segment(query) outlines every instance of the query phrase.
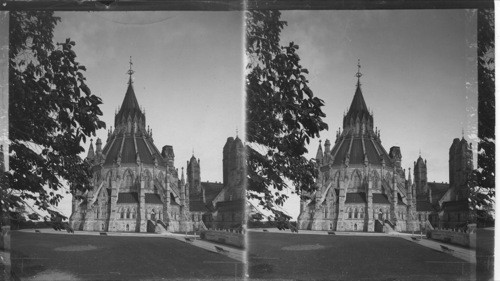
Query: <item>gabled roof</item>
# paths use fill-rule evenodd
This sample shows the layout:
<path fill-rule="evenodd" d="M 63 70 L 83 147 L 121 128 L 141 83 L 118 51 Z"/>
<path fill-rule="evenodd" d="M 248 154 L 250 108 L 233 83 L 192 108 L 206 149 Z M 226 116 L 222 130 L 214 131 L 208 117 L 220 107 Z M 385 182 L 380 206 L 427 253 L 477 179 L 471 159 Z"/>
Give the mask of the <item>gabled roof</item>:
<path fill-rule="evenodd" d="M 429 201 L 425 200 L 417 200 L 416 203 L 416 211 L 423 212 L 430 212 L 434 211 L 434 209 L 432 205 Z"/>
<path fill-rule="evenodd" d="M 206 189 L 205 190 L 205 196 L 206 202 L 209 202 L 215 199 L 216 196 L 222 191 L 223 187 L 224 187 L 222 183 L 208 182 L 201 182 L 202 188 Z"/>
<path fill-rule="evenodd" d="M 243 199 L 236 199 L 238 200 L 226 201 L 218 202 L 216 205 L 217 212 L 240 212 L 244 211 L 245 205 L 245 200 Z"/>
<path fill-rule="evenodd" d="M 434 204 L 438 202 L 444 195 L 448 190 L 449 188 L 449 184 L 447 183 L 436 183 L 434 182 L 430 183 L 428 182 L 427 184 L 429 189 L 431 190 L 432 202 Z"/>
<path fill-rule="evenodd" d="M 346 204 L 353 203 L 366 203 L 366 194 L 363 192 L 360 192 L 356 193 L 347 193 L 345 202 Z"/>
<path fill-rule="evenodd" d="M 193 212 L 205 212 L 209 211 L 209 210 L 205 204 L 202 200 L 190 200 L 189 207 L 190 211 Z"/>
<path fill-rule="evenodd" d="M 390 203 L 387 196 L 385 194 L 377 193 L 373 193 L 372 197 L 373 203 L 380 204 L 390 204 Z"/>
<path fill-rule="evenodd" d="M 461 200 L 457 201 L 451 201 L 443 202 L 442 206 L 442 210 L 446 212 L 466 211 L 469 211 L 468 201 L 466 200 Z"/>
<path fill-rule="evenodd" d="M 145 196 L 145 203 L 150 204 L 163 204 L 162 200 L 161 199 L 159 194 L 151 193 L 146 193 Z"/>
<path fill-rule="evenodd" d="M 123 204 L 132 203 L 139 203 L 138 196 L 137 192 L 130 192 L 126 193 L 119 193 L 117 202 L 118 204 L 123 203 Z"/>

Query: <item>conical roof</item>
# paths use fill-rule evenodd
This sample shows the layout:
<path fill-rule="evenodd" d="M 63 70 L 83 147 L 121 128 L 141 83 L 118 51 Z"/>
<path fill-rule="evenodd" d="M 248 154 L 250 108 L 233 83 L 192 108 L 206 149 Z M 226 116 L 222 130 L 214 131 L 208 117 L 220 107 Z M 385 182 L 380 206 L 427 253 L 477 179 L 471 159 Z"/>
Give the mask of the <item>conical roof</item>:
<path fill-rule="evenodd" d="M 355 94 L 352 101 L 348 114 L 351 113 L 364 112 L 369 113 L 359 84 L 358 84 L 356 89 Z"/>
<path fill-rule="evenodd" d="M 358 84 L 352 101 L 349 110 L 345 116 L 344 119 L 344 130 L 349 123 L 351 119 L 355 121 L 358 117 L 361 121 L 364 118 L 368 119 L 369 121 L 373 122 L 373 118 L 370 114 L 362 93 L 359 82 L 358 83 Z"/>
<path fill-rule="evenodd" d="M 133 88 L 131 78 L 129 81 L 127 90 L 123 101 L 119 111 L 115 117 L 115 127 L 118 127 L 119 123 L 124 119 L 127 120 L 130 116 L 133 120 L 134 116 L 136 116 L 143 120 L 144 120 L 144 115 L 141 110 L 138 102 Z"/>

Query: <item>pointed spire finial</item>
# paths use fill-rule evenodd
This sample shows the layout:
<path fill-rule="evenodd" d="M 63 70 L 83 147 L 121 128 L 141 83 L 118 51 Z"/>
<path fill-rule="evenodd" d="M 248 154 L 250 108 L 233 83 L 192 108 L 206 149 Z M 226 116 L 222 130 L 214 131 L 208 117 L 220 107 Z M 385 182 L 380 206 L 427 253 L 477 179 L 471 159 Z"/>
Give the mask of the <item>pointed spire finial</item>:
<path fill-rule="evenodd" d="M 419 157 L 421 157 L 421 149 L 419 149 Z"/>
<path fill-rule="evenodd" d="M 464 128 L 462 126 L 462 139 L 464 139 Z"/>
<path fill-rule="evenodd" d="M 132 70 L 132 64 L 133 66 L 132 60 L 132 56 L 130 56 L 129 65 L 129 71 L 128 69 L 127 73 L 129 76 L 129 84 L 133 83 L 132 82 L 132 75 L 135 71 Z"/>
<path fill-rule="evenodd" d="M 361 67 L 360 63 L 360 59 L 358 59 L 358 71 L 355 76 L 358 78 L 357 84 L 358 88 L 361 84 L 360 81 L 360 76 L 361 78 L 362 74 L 360 71 Z"/>

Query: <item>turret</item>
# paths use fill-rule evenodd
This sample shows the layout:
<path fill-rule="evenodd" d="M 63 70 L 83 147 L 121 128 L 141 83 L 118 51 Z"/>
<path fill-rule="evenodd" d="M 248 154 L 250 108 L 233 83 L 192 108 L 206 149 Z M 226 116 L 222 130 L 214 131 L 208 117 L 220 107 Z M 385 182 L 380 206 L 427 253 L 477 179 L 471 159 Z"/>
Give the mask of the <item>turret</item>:
<path fill-rule="evenodd" d="M 102 152 L 102 142 L 100 138 L 98 138 L 96 142 L 96 153 L 99 154 Z"/>
<path fill-rule="evenodd" d="M 327 138 L 324 145 L 325 147 L 325 155 L 328 155 L 330 152 L 331 143 L 330 142 Z"/>
<path fill-rule="evenodd" d="M 424 161 L 419 155 L 419 158 L 414 163 L 414 179 L 416 187 L 417 196 L 423 195 L 427 195 L 428 191 L 427 180 L 427 173 L 426 160 Z"/>
<path fill-rule="evenodd" d="M 174 153 L 173 147 L 170 145 L 167 145 L 163 146 L 161 155 L 167 162 L 169 167 L 174 167 L 175 154 Z"/>
<path fill-rule="evenodd" d="M 232 148 L 234 145 L 234 138 L 232 137 L 228 137 L 226 143 L 223 148 L 223 180 L 224 186 L 228 181 L 230 164 L 229 162 L 230 156 L 230 152 Z"/>
<path fill-rule="evenodd" d="M 191 194 L 199 194 L 201 191 L 201 184 L 200 165 L 200 161 L 196 159 L 194 155 L 192 155 L 191 159 L 187 163 L 187 180 Z"/>
<path fill-rule="evenodd" d="M 93 140 L 91 138 L 90 143 L 89 149 L 86 159 L 90 161 L 92 161 L 93 160 L 95 156 L 93 144 Z"/>
<path fill-rule="evenodd" d="M 322 161 L 323 157 L 323 151 L 321 145 L 321 141 L 320 139 L 319 144 L 316 156 L 316 160 L 318 163 L 319 165 Z"/>
<path fill-rule="evenodd" d="M 389 155 L 394 164 L 396 168 L 401 168 L 401 163 L 402 157 L 400 147 L 396 146 L 394 146 L 390 148 L 390 150 Z"/>

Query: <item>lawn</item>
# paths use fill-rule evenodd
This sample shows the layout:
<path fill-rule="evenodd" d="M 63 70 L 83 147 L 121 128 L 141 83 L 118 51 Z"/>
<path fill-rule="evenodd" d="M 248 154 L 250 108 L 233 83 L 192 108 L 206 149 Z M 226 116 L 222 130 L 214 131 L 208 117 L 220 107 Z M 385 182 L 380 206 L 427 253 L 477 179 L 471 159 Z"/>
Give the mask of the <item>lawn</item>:
<path fill-rule="evenodd" d="M 474 270 L 473 266 L 449 255 L 416 244 L 410 241 L 395 237 L 352 236 L 303 235 L 295 234 L 267 233 L 249 232 L 249 273 L 251 278 L 271 279 L 272 278 L 330 280 L 470 280 L 470 273 Z"/>
<path fill-rule="evenodd" d="M 240 277 L 243 271 L 242 264 L 225 256 L 195 247 L 174 239 L 155 237 L 127 237 L 103 236 L 64 235 L 37 233 L 26 233 L 13 231 L 11 237 L 11 249 L 12 272 L 15 277 L 24 279 L 36 276 L 40 279 L 52 280 L 56 278 L 76 280 L 161 280 L 182 278 L 199 279 L 234 279 L 235 274 Z"/>

